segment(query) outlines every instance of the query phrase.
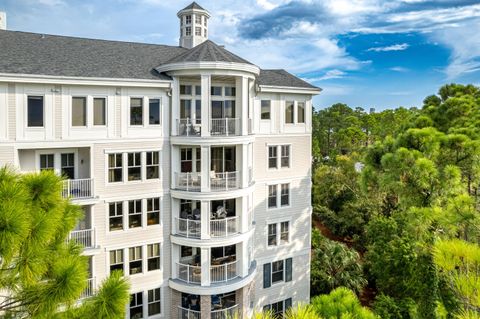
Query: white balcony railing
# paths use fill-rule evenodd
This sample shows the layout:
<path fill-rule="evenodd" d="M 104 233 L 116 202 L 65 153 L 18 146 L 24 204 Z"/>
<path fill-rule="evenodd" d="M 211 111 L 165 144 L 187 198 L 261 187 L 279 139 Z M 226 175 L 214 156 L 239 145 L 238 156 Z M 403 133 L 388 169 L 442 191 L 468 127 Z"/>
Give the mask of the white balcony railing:
<path fill-rule="evenodd" d="M 177 189 L 188 191 L 200 191 L 201 187 L 201 172 L 182 172 L 178 173 L 175 173 L 175 185 Z"/>
<path fill-rule="evenodd" d="M 201 121 L 202 120 L 198 119 L 182 118 L 184 119 L 177 119 L 177 123 L 178 133 L 179 136 L 200 136 L 201 134 Z"/>
<path fill-rule="evenodd" d="M 95 237 L 95 229 L 93 228 L 94 229 L 75 230 L 71 232 L 70 232 L 69 236 L 68 241 L 74 241 L 78 244 L 83 246 L 85 248 L 93 248 L 96 246 Z"/>
<path fill-rule="evenodd" d="M 216 119 L 211 119 L 211 127 L 210 131 L 211 135 L 224 136 L 231 136 L 240 135 L 240 119 L 238 118 L 214 118 Z"/>
<path fill-rule="evenodd" d="M 90 278 L 88 279 L 87 280 L 87 286 L 80 296 L 80 299 L 84 299 L 93 296 L 95 292 L 95 278 Z"/>
<path fill-rule="evenodd" d="M 178 306 L 179 312 L 179 319 L 200 319 L 201 317 L 201 312 L 199 311 L 194 310 L 185 308 Z"/>
<path fill-rule="evenodd" d="M 227 217 L 227 218 L 211 220 L 210 223 L 210 231 L 211 237 L 225 237 L 230 236 L 237 233 L 238 231 L 238 216 L 233 216 L 235 217 Z"/>
<path fill-rule="evenodd" d="M 178 279 L 191 284 L 200 284 L 201 282 L 201 267 L 199 266 L 187 265 L 189 264 L 176 263 L 177 267 Z"/>
<path fill-rule="evenodd" d="M 211 191 L 224 191 L 231 190 L 239 188 L 239 171 L 229 172 L 222 172 L 218 173 L 212 171 L 210 175 L 210 185 Z"/>
<path fill-rule="evenodd" d="M 211 312 L 211 319 L 225 319 L 236 318 L 236 315 L 238 311 L 238 305 L 235 305 L 228 308 L 223 309 L 213 310 Z"/>
<path fill-rule="evenodd" d="M 219 265 L 211 266 L 210 269 L 210 277 L 212 283 L 226 282 L 237 277 L 237 273 L 236 271 L 237 265 L 237 261 L 232 262 Z"/>
<path fill-rule="evenodd" d="M 62 196 L 65 198 L 78 199 L 82 199 L 93 198 L 94 179 L 90 178 L 84 179 L 75 179 L 65 180 L 64 182 Z"/>
<path fill-rule="evenodd" d="M 200 220 L 185 219 L 179 218 L 175 218 L 175 222 L 176 232 L 179 235 L 184 236 L 188 238 L 200 238 L 201 232 L 201 224 Z"/>

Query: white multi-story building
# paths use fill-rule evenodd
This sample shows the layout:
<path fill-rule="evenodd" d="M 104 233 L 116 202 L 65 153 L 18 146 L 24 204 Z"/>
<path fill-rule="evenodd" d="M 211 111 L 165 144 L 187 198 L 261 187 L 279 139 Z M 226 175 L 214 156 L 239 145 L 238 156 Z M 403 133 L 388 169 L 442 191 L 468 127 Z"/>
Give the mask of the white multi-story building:
<path fill-rule="evenodd" d="M 51 169 L 66 177 L 64 194 L 83 207 L 86 215 L 69 237 L 85 246 L 84 254 L 90 257 L 90 278 L 85 297 L 89 296 L 112 270 L 122 270 L 131 283 L 131 301 L 127 310 L 127 318 L 223 318 L 234 311 L 244 316 L 265 309 L 281 312 L 293 304 L 309 301 L 311 206 L 310 202 L 312 99 L 321 90 L 282 70 L 263 70 L 207 39 L 209 12 L 193 2 L 177 14 L 180 20 L 180 47 L 88 39 L 0 30 L 0 165 L 10 164 L 23 172 Z M 4 30 L 6 15 L 1 15 Z"/>

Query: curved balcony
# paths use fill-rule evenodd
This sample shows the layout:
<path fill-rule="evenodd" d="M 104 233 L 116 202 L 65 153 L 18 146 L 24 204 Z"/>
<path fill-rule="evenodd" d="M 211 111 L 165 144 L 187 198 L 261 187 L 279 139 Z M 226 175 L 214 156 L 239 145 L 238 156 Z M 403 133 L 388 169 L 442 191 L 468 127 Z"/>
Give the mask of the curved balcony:
<path fill-rule="evenodd" d="M 211 171 L 208 177 L 208 181 L 210 186 L 210 191 L 215 192 L 220 192 L 225 191 L 236 190 L 240 188 L 240 175 L 238 171 L 228 172 L 217 172 Z M 175 188 L 179 190 L 195 192 L 201 192 L 202 176 L 202 172 L 175 172 Z"/>
<path fill-rule="evenodd" d="M 201 281 L 201 266 L 185 264 L 177 262 L 176 265 L 177 269 L 178 279 L 186 283 L 191 284 L 196 284 L 200 285 Z"/>
<path fill-rule="evenodd" d="M 178 309 L 179 319 L 201 319 L 201 312 L 196 310 L 189 309 L 179 306 L 178 305 Z"/>
<path fill-rule="evenodd" d="M 231 236 L 239 233 L 239 216 L 235 216 L 233 217 L 226 217 L 226 218 L 210 220 L 209 223 L 209 233 L 211 238 L 222 238 Z M 200 239 L 201 237 L 201 220 L 196 220 L 180 218 L 175 217 L 174 222 L 176 233 L 177 235 L 189 238 Z"/>
<path fill-rule="evenodd" d="M 211 283 L 218 283 L 227 282 L 237 277 L 238 277 L 237 272 L 237 261 L 232 261 L 234 262 L 231 262 L 219 265 L 214 265 L 210 266 L 210 277 Z"/>
<path fill-rule="evenodd" d="M 235 305 L 228 308 L 222 309 L 212 310 L 211 313 L 211 319 L 223 319 L 236 318 L 239 311 L 238 306 L 239 305 Z"/>

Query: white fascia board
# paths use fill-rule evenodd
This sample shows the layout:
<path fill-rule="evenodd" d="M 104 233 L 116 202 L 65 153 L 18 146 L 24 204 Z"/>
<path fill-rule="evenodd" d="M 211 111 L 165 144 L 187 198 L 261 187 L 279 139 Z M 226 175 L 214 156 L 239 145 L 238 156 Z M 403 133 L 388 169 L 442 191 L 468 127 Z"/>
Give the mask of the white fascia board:
<path fill-rule="evenodd" d="M 244 63 L 224 62 L 183 62 L 179 63 L 174 63 L 162 65 L 155 69 L 159 72 L 179 71 L 183 70 L 192 71 L 198 73 L 199 70 L 218 70 L 241 71 L 251 73 L 257 76 L 259 75 L 260 71 L 259 67 L 249 64 Z"/>
<path fill-rule="evenodd" d="M 0 73 L 0 82 L 13 82 L 22 83 L 45 84 L 72 85 L 89 85 L 116 86 L 139 87 L 170 88 L 172 81 L 166 80 L 131 79 L 121 78 L 104 78 L 82 77 L 58 76 L 23 74 L 18 74 Z"/>
<path fill-rule="evenodd" d="M 258 92 L 267 93 L 287 93 L 304 94 L 317 95 L 323 90 L 320 88 L 316 89 L 312 88 L 289 87 L 281 86 L 275 86 L 259 85 L 258 88 Z"/>

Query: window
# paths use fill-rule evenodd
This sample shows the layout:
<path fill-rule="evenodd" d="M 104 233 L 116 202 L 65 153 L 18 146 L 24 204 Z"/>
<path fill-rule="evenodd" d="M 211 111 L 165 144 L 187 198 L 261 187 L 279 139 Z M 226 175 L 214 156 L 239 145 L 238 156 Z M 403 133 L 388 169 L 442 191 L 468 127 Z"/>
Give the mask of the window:
<path fill-rule="evenodd" d="M 201 150 L 200 148 L 196 148 L 195 150 L 196 152 L 196 170 L 197 172 L 201 172 Z"/>
<path fill-rule="evenodd" d="M 195 103 L 195 114 L 196 122 L 197 124 L 201 124 L 201 100 L 196 100 Z"/>
<path fill-rule="evenodd" d="M 225 89 L 225 96 L 236 96 L 236 88 L 234 87 L 230 87 L 226 86 Z"/>
<path fill-rule="evenodd" d="M 63 153 L 65 154 L 61 154 L 61 172 L 62 176 L 64 176 L 68 179 L 74 179 L 75 177 L 74 153 Z"/>
<path fill-rule="evenodd" d="M 54 154 L 41 154 L 40 157 L 40 171 L 47 170 L 54 170 Z"/>
<path fill-rule="evenodd" d="M 195 18 L 195 23 L 201 25 L 201 23 L 202 17 L 200 15 L 196 15 Z"/>
<path fill-rule="evenodd" d="M 121 230 L 123 230 L 123 202 L 119 201 L 121 202 L 117 202 L 109 203 L 109 227 L 110 231 Z"/>
<path fill-rule="evenodd" d="M 204 37 L 207 37 L 207 29 L 204 29 Z M 206 26 L 206 22 L 205 20 L 205 24 Z"/>
<path fill-rule="evenodd" d="M 279 282 L 284 280 L 284 262 L 283 260 L 279 260 L 281 261 L 272 262 L 272 284 Z"/>
<path fill-rule="evenodd" d="M 200 85 L 196 85 L 195 88 L 195 95 L 197 96 L 201 96 L 201 87 Z"/>
<path fill-rule="evenodd" d="M 84 97 L 72 97 L 72 126 L 86 126 L 86 113 L 87 115 L 86 106 L 86 98 Z"/>
<path fill-rule="evenodd" d="M 263 265 L 263 283 L 264 281 L 263 288 L 269 288 L 273 284 L 278 283 L 283 281 L 288 282 L 292 280 L 292 269 L 293 258 L 286 258 L 288 259 L 276 261 L 271 263 L 267 263 Z"/>
<path fill-rule="evenodd" d="M 123 272 L 124 270 L 124 264 L 123 249 L 117 249 L 119 250 L 114 250 L 110 251 L 110 271 L 119 270 Z"/>
<path fill-rule="evenodd" d="M 137 274 L 142 272 L 142 248 L 143 247 L 139 246 L 137 247 L 133 247 L 129 248 L 129 270 L 130 275 Z"/>
<path fill-rule="evenodd" d="M 27 127 L 44 127 L 44 96 L 28 96 L 27 101 Z"/>
<path fill-rule="evenodd" d="M 159 177 L 159 152 L 146 152 L 146 179 L 158 179 Z"/>
<path fill-rule="evenodd" d="M 268 188 L 268 208 L 276 208 L 277 206 L 277 185 L 269 185 Z"/>
<path fill-rule="evenodd" d="M 143 99 L 141 98 L 131 98 L 130 101 L 130 125 L 143 125 Z"/>
<path fill-rule="evenodd" d="M 273 246 L 277 245 L 277 224 L 269 224 L 268 227 L 268 246 Z"/>
<path fill-rule="evenodd" d="M 297 105 L 297 122 L 300 123 L 305 123 L 305 102 L 298 102 Z"/>
<path fill-rule="evenodd" d="M 292 298 L 288 298 L 288 299 L 281 301 L 277 302 L 264 306 L 263 310 L 266 311 L 271 311 L 272 314 L 274 318 L 282 318 L 288 309 L 292 307 Z"/>
<path fill-rule="evenodd" d="M 106 99 L 104 98 L 95 98 L 93 99 L 94 105 L 93 113 L 94 117 L 94 123 L 92 123 L 96 126 L 101 126 L 106 125 Z"/>
<path fill-rule="evenodd" d="M 184 257 L 188 257 L 193 255 L 193 250 L 191 246 L 181 246 L 181 255 L 182 259 Z"/>
<path fill-rule="evenodd" d="M 288 206 L 289 204 L 289 184 L 281 184 L 281 206 Z"/>
<path fill-rule="evenodd" d="M 151 198 L 147 199 L 147 225 L 156 225 L 160 223 L 160 198 Z"/>
<path fill-rule="evenodd" d="M 197 36 L 201 36 L 202 34 L 201 30 L 202 31 L 201 27 L 195 27 L 195 35 Z"/>
<path fill-rule="evenodd" d="M 216 96 L 221 96 L 222 94 L 222 87 L 218 86 L 212 86 L 211 89 L 211 95 Z"/>
<path fill-rule="evenodd" d="M 184 18 L 186 18 L 185 21 L 186 19 L 186 24 L 191 24 L 192 20 L 192 16 L 190 15 L 188 15 Z"/>
<path fill-rule="evenodd" d="M 127 154 L 128 160 L 128 181 L 141 180 L 141 155 L 140 151 L 135 153 L 129 153 Z"/>
<path fill-rule="evenodd" d="M 270 120 L 271 105 L 271 101 L 269 100 L 262 100 L 261 103 L 261 119 L 264 120 Z"/>
<path fill-rule="evenodd" d="M 204 21 L 204 25 L 206 28 L 207 24 L 207 19 L 205 16 Z"/>
<path fill-rule="evenodd" d="M 268 149 L 268 167 L 271 168 L 277 168 L 277 160 L 278 156 L 277 151 L 277 146 L 269 146 Z"/>
<path fill-rule="evenodd" d="M 138 199 L 140 200 L 131 200 L 128 202 L 129 214 L 128 212 L 129 218 L 129 228 L 133 228 L 142 227 L 142 200 Z"/>
<path fill-rule="evenodd" d="M 123 160 L 121 152 L 116 154 L 110 154 L 108 155 L 109 161 L 109 176 L 108 178 L 109 182 L 121 182 L 123 179 L 123 171 L 122 166 Z"/>
<path fill-rule="evenodd" d="M 284 168 L 288 168 L 290 165 L 290 145 L 282 145 L 281 148 L 281 167 Z"/>
<path fill-rule="evenodd" d="M 185 35 L 187 36 L 191 36 L 191 27 L 186 27 L 185 30 Z"/>
<path fill-rule="evenodd" d="M 142 292 L 138 292 L 130 295 L 130 300 L 131 298 L 130 305 L 129 309 L 130 311 L 130 319 L 138 319 L 143 318 L 143 294 Z"/>
<path fill-rule="evenodd" d="M 152 125 L 159 125 L 160 123 L 160 100 L 158 99 L 150 99 L 149 102 L 149 124 Z"/>
<path fill-rule="evenodd" d="M 285 222 L 281 222 L 280 225 L 280 242 L 283 243 L 288 243 L 289 241 L 289 222 L 287 221 Z"/>
<path fill-rule="evenodd" d="M 155 288 L 157 289 L 148 290 L 148 316 L 150 316 L 157 315 L 161 313 L 161 301 L 160 288 Z"/>
<path fill-rule="evenodd" d="M 192 86 L 190 85 L 180 85 L 180 94 L 183 95 L 192 95 Z"/>
<path fill-rule="evenodd" d="M 285 123 L 289 124 L 294 123 L 294 102 L 292 101 L 286 101 L 285 116 Z"/>
<path fill-rule="evenodd" d="M 180 99 L 180 118 L 184 119 L 186 118 L 190 118 L 191 116 L 191 100 Z"/>
<path fill-rule="evenodd" d="M 160 269 L 160 244 L 156 243 L 157 244 L 149 244 L 147 247 L 147 259 L 148 271 L 151 271 Z"/>
<path fill-rule="evenodd" d="M 192 149 L 190 148 L 182 148 L 181 151 L 181 172 L 192 172 Z"/>

